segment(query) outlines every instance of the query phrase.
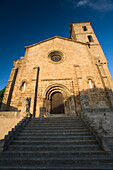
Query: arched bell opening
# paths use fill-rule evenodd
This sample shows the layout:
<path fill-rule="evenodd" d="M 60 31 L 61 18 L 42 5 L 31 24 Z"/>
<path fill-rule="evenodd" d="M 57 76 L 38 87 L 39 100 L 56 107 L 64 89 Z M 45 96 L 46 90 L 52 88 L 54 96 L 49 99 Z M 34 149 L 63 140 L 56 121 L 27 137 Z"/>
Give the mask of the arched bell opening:
<path fill-rule="evenodd" d="M 64 101 L 63 94 L 60 92 L 54 92 L 51 96 L 51 109 L 50 114 L 64 114 L 65 113 L 64 110 Z"/>

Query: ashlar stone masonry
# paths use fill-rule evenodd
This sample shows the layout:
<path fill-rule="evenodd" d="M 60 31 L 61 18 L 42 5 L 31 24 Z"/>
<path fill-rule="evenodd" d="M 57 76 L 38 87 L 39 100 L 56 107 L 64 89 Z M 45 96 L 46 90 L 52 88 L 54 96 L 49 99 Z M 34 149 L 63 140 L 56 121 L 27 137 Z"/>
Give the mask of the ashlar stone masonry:
<path fill-rule="evenodd" d="M 107 66 L 107 61 L 102 49 L 91 26 L 91 22 L 84 22 L 80 23 L 70 23 L 70 38 L 64 38 L 56 36 L 32 45 L 25 47 L 25 56 L 20 58 L 19 60 L 14 61 L 14 67 L 11 72 L 6 88 L 1 109 L 4 111 L 21 111 L 24 98 L 31 98 L 30 112 L 34 117 L 39 117 L 41 110 L 47 117 L 51 114 L 60 114 L 58 113 L 69 115 L 78 115 L 84 110 L 111 110 L 113 109 L 113 96 L 112 92 L 113 86 L 113 82 Z"/>

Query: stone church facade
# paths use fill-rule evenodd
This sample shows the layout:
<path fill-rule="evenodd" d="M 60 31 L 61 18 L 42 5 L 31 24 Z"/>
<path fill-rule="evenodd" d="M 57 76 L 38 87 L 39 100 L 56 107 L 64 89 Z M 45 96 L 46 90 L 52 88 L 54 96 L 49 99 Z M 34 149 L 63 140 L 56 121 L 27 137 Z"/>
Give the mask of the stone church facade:
<path fill-rule="evenodd" d="M 13 110 L 21 111 L 22 107 L 23 99 L 27 97 L 31 98 L 30 113 L 37 117 L 40 115 L 41 110 L 45 110 L 46 115 L 56 114 L 77 115 L 84 110 L 111 110 L 113 107 L 113 96 L 112 92 L 113 86 L 113 82 L 107 66 L 107 61 L 102 49 L 92 28 L 90 22 L 84 22 L 80 23 L 70 23 L 70 38 L 64 38 L 56 36 L 38 43 L 25 47 L 25 56 L 20 58 L 19 60 L 14 61 L 14 67 L 11 72 L 6 88 L 1 109 L 5 111 L 6 110 L 14 111 Z"/>

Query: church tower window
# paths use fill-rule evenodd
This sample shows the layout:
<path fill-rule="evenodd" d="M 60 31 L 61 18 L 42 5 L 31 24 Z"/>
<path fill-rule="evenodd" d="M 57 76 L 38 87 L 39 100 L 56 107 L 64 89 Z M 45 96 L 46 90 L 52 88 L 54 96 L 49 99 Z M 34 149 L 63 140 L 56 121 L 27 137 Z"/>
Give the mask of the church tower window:
<path fill-rule="evenodd" d="M 81 27 L 83 28 L 83 31 L 87 31 L 87 27 L 85 26 Z"/>
<path fill-rule="evenodd" d="M 89 42 L 94 42 L 94 41 L 91 35 L 88 35 L 88 38 Z"/>

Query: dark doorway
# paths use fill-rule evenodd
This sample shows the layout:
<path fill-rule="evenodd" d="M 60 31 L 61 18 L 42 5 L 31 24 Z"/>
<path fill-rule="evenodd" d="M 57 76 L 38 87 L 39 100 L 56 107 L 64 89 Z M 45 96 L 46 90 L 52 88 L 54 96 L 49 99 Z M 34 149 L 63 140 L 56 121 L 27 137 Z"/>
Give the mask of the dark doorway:
<path fill-rule="evenodd" d="M 58 92 L 57 92 L 53 94 L 51 100 L 51 114 L 63 114 L 64 112 L 64 102 L 62 93 Z"/>

